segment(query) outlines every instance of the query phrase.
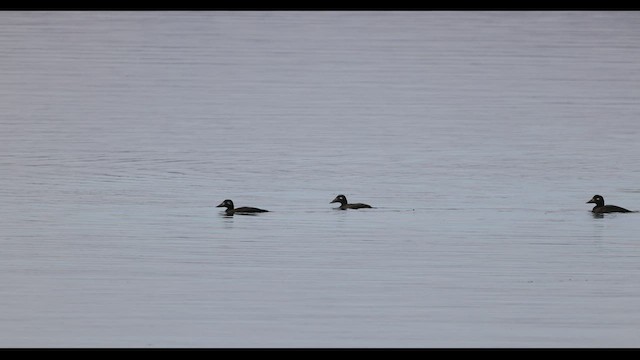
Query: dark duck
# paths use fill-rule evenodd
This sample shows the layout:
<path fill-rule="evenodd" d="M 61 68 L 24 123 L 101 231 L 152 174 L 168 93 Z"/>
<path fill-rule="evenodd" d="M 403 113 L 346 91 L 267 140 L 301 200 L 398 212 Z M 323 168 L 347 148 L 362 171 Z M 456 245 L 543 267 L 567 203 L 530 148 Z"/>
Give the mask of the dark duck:
<path fill-rule="evenodd" d="M 592 209 L 592 213 L 611 213 L 616 212 L 627 213 L 632 211 L 626 209 L 618 206 L 612 205 L 605 205 L 604 198 L 600 195 L 594 195 L 592 199 L 586 203 L 593 203 L 597 205 Z"/>
<path fill-rule="evenodd" d="M 372 208 L 370 205 L 361 203 L 354 203 L 350 204 L 347 202 L 347 198 L 343 195 L 338 195 L 334 200 L 329 203 L 340 203 L 341 205 L 338 209 L 343 210 L 350 209 L 371 208 Z"/>
<path fill-rule="evenodd" d="M 268 210 L 261 209 L 253 207 L 243 207 L 235 208 L 232 200 L 227 199 L 220 204 L 216 207 L 225 207 L 226 209 L 225 213 L 230 216 L 235 214 L 248 215 L 256 214 L 257 213 L 268 212 Z"/>

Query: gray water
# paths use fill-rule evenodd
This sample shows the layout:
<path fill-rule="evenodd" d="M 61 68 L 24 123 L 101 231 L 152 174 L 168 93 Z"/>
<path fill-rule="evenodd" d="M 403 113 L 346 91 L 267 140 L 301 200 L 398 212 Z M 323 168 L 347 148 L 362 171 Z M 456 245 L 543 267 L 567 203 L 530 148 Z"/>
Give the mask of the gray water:
<path fill-rule="evenodd" d="M 598 193 L 609 203 L 640 211 L 640 12 L 1 12 L 0 25 L 0 347 L 638 347 L 640 337 L 640 213 L 593 216 L 586 201 Z M 271 210 L 258 216 L 222 216 L 216 205 L 229 197 L 239 206 L 254 206 Z M 369 203 L 376 208 L 339 212 L 330 201 L 341 192 L 352 202 Z"/>

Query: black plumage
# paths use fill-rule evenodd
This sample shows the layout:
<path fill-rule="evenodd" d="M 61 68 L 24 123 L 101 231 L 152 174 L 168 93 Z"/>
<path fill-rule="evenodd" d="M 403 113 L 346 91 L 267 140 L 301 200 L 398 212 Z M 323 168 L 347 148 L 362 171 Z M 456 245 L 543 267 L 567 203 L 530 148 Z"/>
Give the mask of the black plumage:
<path fill-rule="evenodd" d="M 592 199 L 586 203 L 592 203 L 596 204 L 592 211 L 594 213 L 609 213 L 616 212 L 627 213 L 632 211 L 626 209 L 615 205 L 605 205 L 604 198 L 600 195 L 594 195 Z"/>
<path fill-rule="evenodd" d="M 341 205 L 338 209 L 344 210 L 349 209 L 372 208 L 370 205 L 361 203 L 355 203 L 349 204 L 347 201 L 346 197 L 343 195 L 338 195 L 334 200 L 329 203 L 335 203 L 337 202 L 341 204 Z"/>
<path fill-rule="evenodd" d="M 264 212 L 268 212 L 268 210 L 261 209 L 253 207 L 243 207 L 235 208 L 232 200 L 226 199 L 216 207 L 226 207 L 226 215 L 232 215 L 237 214 L 246 215 L 260 213 Z"/>

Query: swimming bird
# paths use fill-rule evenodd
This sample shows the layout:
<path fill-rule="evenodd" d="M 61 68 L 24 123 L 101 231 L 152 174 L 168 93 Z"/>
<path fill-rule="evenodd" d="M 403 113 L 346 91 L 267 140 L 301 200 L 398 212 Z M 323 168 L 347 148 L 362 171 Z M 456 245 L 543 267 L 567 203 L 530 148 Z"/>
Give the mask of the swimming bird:
<path fill-rule="evenodd" d="M 347 201 L 346 197 L 343 195 L 338 195 L 334 200 L 329 203 L 334 203 L 339 202 L 341 205 L 338 209 L 344 210 L 349 209 L 372 208 L 370 205 L 361 203 L 357 203 L 349 204 Z"/>
<path fill-rule="evenodd" d="M 592 210 L 593 213 L 604 213 L 619 212 L 626 213 L 631 211 L 618 206 L 612 205 L 605 205 L 604 198 L 600 195 L 594 195 L 592 199 L 586 203 L 595 203 L 596 205 Z"/>
<path fill-rule="evenodd" d="M 216 207 L 226 207 L 226 215 L 232 216 L 233 214 L 249 215 L 257 213 L 268 212 L 268 210 L 261 209 L 253 207 L 244 207 L 234 208 L 234 204 L 232 200 L 226 199 L 220 204 Z"/>

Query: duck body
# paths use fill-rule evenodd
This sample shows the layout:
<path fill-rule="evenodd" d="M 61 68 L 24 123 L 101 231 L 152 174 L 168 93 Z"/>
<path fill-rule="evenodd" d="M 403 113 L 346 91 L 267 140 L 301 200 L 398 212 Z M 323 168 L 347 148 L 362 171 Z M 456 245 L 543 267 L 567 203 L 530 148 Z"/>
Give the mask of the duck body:
<path fill-rule="evenodd" d="M 216 207 L 225 207 L 226 209 L 225 213 L 230 216 L 235 214 L 246 215 L 255 214 L 257 213 L 268 212 L 268 210 L 261 209 L 253 207 L 243 207 L 235 208 L 232 200 L 226 199 Z"/>
<path fill-rule="evenodd" d="M 592 213 L 612 213 L 616 212 L 627 213 L 632 211 L 626 209 L 615 205 L 605 205 L 603 197 L 599 195 L 596 195 L 586 203 L 593 203 L 597 205 L 592 209 Z"/>
<path fill-rule="evenodd" d="M 346 197 L 343 195 L 338 195 L 334 200 L 329 203 L 339 203 L 342 205 L 336 209 L 338 209 L 343 210 L 352 209 L 369 208 L 373 208 L 370 205 L 361 203 L 355 203 L 349 204 L 347 201 Z"/>

